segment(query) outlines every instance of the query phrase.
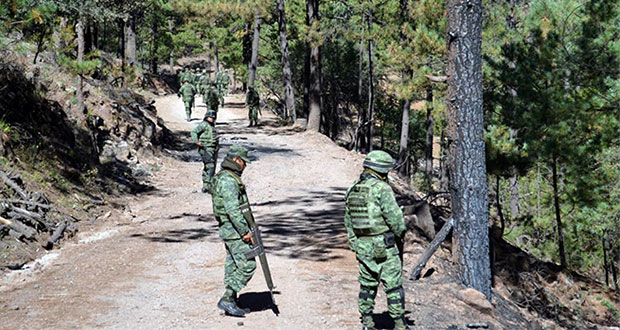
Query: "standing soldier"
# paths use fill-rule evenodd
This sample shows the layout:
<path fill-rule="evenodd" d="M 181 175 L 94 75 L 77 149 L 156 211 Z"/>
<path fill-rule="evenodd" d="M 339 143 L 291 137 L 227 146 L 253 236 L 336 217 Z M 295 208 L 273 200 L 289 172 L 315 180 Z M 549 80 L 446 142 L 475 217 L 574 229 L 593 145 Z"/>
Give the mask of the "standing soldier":
<path fill-rule="evenodd" d="M 217 117 L 217 113 L 219 110 L 220 101 L 220 97 L 216 86 L 215 83 L 211 82 L 208 86 L 205 93 L 204 98 L 207 105 L 208 111 L 213 111 L 216 113 L 216 117 Z"/>
<path fill-rule="evenodd" d="M 211 193 L 211 180 L 215 172 L 217 157 L 219 146 L 217 134 L 215 128 L 215 112 L 211 110 L 208 110 L 203 121 L 196 126 L 191 132 L 191 137 L 194 143 L 198 146 L 198 150 L 203 162 L 202 180 L 203 184 L 202 191 L 204 193 Z"/>
<path fill-rule="evenodd" d="M 194 97 L 196 93 L 194 86 L 189 83 L 189 78 L 185 78 L 183 84 L 179 90 L 178 95 L 180 97 L 182 96 L 183 101 L 185 105 L 186 119 L 189 122 L 191 119 L 191 113 Z"/>
<path fill-rule="evenodd" d="M 260 98 L 254 87 L 250 86 L 247 93 L 246 98 L 246 104 L 249 109 L 249 120 L 250 122 L 249 127 L 256 126 L 258 125 L 258 118 Z"/>
<path fill-rule="evenodd" d="M 345 222 L 350 248 L 356 253 L 359 266 L 359 275 L 360 289 L 358 303 L 363 329 L 374 329 L 375 325 L 372 316 L 374 301 L 379 283 L 382 284 L 387 297 L 388 311 L 395 323 L 395 329 L 409 329 L 404 316 L 404 291 L 402 287 L 402 261 L 400 257 L 399 244 L 403 240 L 406 229 L 402 212 L 397 203 L 393 192 L 387 181 L 388 172 L 394 167 L 394 160 L 389 154 L 383 151 L 373 151 L 368 154 L 363 163 L 364 169 L 359 179 L 355 181 L 346 194 Z"/>
<path fill-rule="evenodd" d="M 246 218 L 252 215 L 242 213 L 241 205 L 248 203 L 245 186 L 241 180 L 242 172 L 250 161 L 247 149 L 238 145 L 232 145 L 222 163 L 220 172 L 213 178 L 212 187 L 212 195 L 213 211 L 219 227 L 219 237 L 224 241 L 226 252 L 226 257 L 224 283 L 226 287 L 224 294 L 217 304 L 218 308 L 233 316 L 243 316 L 248 312 L 237 305 L 237 293 L 245 287 L 255 272 L 256 268 L 255 258 L 247 258 L 245 253 L 250 251 L 252 242 L 250 229 Z M 244 212 L 251 212 L 249 208 L 245 207 Z"/>
<path fill-rule="evenodd" d="M 228 95 L 228 89 L 230 81 L 230 76 L 224 71 L 222 71 L 221 83 L 222 85 L 222 95 Z"/>
<path fill-rule="evenodd" d="M 198 84 L 200 90 L 199 94 L 203 95 L 203 100 L 206 105 L 206 101 L 204 100 L 206 93 L 207 88 L 209 83 L 210 83 L 210 78 L 208 74 L 207 73 L 206 69 L 203 69 L 203 71 L 199 81 Z"/>

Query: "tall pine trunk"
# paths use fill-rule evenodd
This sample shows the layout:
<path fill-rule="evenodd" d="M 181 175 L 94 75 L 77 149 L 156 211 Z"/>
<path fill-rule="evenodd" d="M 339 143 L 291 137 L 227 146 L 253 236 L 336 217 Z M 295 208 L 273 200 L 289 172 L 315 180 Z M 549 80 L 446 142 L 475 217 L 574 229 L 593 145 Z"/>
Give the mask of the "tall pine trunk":
<path fill-rule="evenodd" d="M 364 36 L 365 30 L 365 21 L 366 17 L 365 12 L 362 12 L 362 28 L 360 41 L 359 45 L 358 64 L 358 91 L 357 95 L 358 111 L 358 124 L 356 132 L 354 149 L 355 148 L 356 152 L 366 148 L 365 137 L 365 131 L 366 113 L 365 108 L 363 102 L 363 68 L 364 58 L 365 40 Z"/>
<path fill-rule="evenodd" d="M 215 62 L 215 73 L 217 74 L 220 70 L 219 52 L 218 47 L 217 39 L 216 38 L 213 42 L 213 47 Z"/>
<path fill-rule="evenodd" d="M 295 100 L 292 79 L 292 74 L 290 66 L 290 59 L 288 45 L 286 23 L 286 16 L 284 0 L 277 0 L 278 14 L 278 23 L 280 42 L 282 71 L 282 76 L 285 93 L 284 92 L 285 104 L 285 116 L 287 121 L 291 123 L 295 123 L 296 117 Z"/>
<path fill-rule="evenodd" d="M 408 178 L 410 174 L 409 167 L 410 167 L 409 160 L 409 149 L 408 144 L 409 134 L 410 112 L 410 107 L 411 103 L 409 98 L 402 101 L 402 111 L 401 126 L 398 163 L 400 164 L 399 173 L 402 177 Z"/>
<path fill-rule="evenodd" d="M 176 74 L 174 67 L 174 43 L 170 42 L 172 43 L 168 46 L 170 47 L 169 62 L 170 71 L 173 75 Z M 170 35 L 171 39 L 173 35 L 173 21 L 171 17 L 168 17 L 168 31 Z"/>
<path fill-rule="evenodd" d="M 425 176 L 428 183 L 428 191 L 431 192 L 432 191 L 433 177 L 433 156 L 434 130 L 433 105 L 433 91 L 432 86 L 428 85 L 426 93 L 426 120 L 425 125 L 426 130 L 425 151 Z"/>
<path fill-rule="evenodd" d="M 152 39 L 150 65 L 151 72 L 156 75 L 158 71 L 158 60 L 157 58 L 158 48 L 159 28 L 158 22 L 155 16 L 154 18 L 153 16 L 153 20 L 151 28 L 152 35 Z"/>
<path fill-rule="evenodd" d="M 260 17 L 258 12 L 256 12 L 254 19 L 253 37 L 252 44 L 252 50 L 250 62 L 249 67 L 248 83 L 248 87 L 254 87 L 255 84 L 256 72 L 258 64 L 258 52 L 260 33 Z"/>
<path fill-rule="evenodd" d="M 83 63 L 85 48 L 84 22 L 84 20 L 81 15 L 75 27 L 77 36 L 77 63 L 79 64 Z M 77 74 L 79 76 L 77 89 L 76 94 L 78 110 L 83 113 L 86 113 L 83 88 L 83 77 L 81 73 Z"/>
<path fill-rule="evenodd" d="M 564 246 L 563 227 L 561 216 L 561 212 L 559 198 L 558 180 L 557 165 L 557 158 L 553 155 L 552 164 L 552 179 L 553 197 L 555 213 L 556 220 L 557 234 L 558 246 L 560 258 L 560 265 L 563 269 L 567 266 L 565 250 Z"/>
<path fill-rule="evenodd" d="M 482 15 L 482 0 L 447 0 L 447 18 L 448 90 L 447 94 L 448 116 L 448 127 L 451 138 L 449 159 L 450 165 L 450 186 L 452 206 L 452 216 L 455 220 L 453 254 L 459 279 L 467 286 L 482 292 L 487 298 L 491 299 L 491 274 L 489 248 L 487 179 L 486 175 L 482 91 L 482 60 L 481 47 Z"/>
<path fill-rule="evenodd" d="M 310 40 L 310 47 L 309 70 L 309 91 L 308 95 L 309 109 L 307 129 L 318 132 L 320 128 L 321 116 L 321 71 L 320 67 L 321 57 L 321 48 L 319 44 L 319 40 Z M 319 0 L 307 0 L 306 4 L 307 14 L 307 20 L 314 35 L 319 34 L 319 23 L 320 19 L 319 10 Z"/>
<path fill-rule="evenodd" d="M 138 65 L 137 59 L 136 38 L 136 21 L 134 15 L 130 15 L 125 22 L 125 39 L 126 43 L 125 50 L 125 55 L 128 66 L 133 67 Z"/>
<path fill-rule="evenodd" d="M 118 56 L 121 60 L 121 70 L 124 71 L 125 69 L 126 62 L 125 53 L 125 48 L 126 44 L 125 41 L 126 37 L 125 28 L 125 23 L 123 19 L 119 19 L 118 22 L 118 43 L 117 52 Z"/>
<path fill-rule="evenodd" d="M 366 131 L 367 134 L 366 139 L 368 144 L 367 145 L 366 152 L 371 152 L 373 149 L 374 109 L 374 78 L 373 47 L 373 39 L 371 36 L 368 40 L 368 107 L 367 113 L 368 115 L 367 121 L 368 123 L 368 127 Z M 368 17 L 368 32 L 372 37 L 372 31 L 373 17 L 372 10 L 369 10 Z"/>

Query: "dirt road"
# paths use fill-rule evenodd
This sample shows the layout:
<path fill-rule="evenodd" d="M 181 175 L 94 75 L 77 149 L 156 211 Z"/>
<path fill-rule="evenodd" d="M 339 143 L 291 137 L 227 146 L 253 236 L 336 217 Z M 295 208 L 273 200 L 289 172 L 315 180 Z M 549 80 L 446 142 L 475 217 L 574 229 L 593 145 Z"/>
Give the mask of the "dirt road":
<path fill-rule="evenodd" d="M 123 212 L 114 213 L 100 230 L 81 234 L 76 241 L 55 252 L 34 266 L 35 270 L 10 275 L 4 279 L 0 301 L 3 312 L 0 317 L 0 329 L 79 329 L 94 328 L 117 329 L 235 329 L 246 327 L 256 329 L 294 329 L 355 328 L 358 324 L 355 300 L 357 291 L 355 258 L 346 248 L 342 224 L 344 190 L 359 173 L 359 156 L 345 153 L 321 135 L 270 127 L 276 120 L 265 113 L 260 128 L 249 128 L 241 98 L 227 97 L 227 107 L 219 113 L 217 128 L 221 136 L 220 161 L 231 143 L 239 143 L 251 149 L 252 163 L 243 175 L 256 216 L 262 226 L 277 289 L 276 297 L 281 314 L 276 317 L 268 306 L 268 294 L 260 269 L 240 297 L 241 304 L 254 311 L 244 318 L 224 317 L 215 305 L 223 291 L 224 248 L 218 238 L 209 195 L 199 192 L 201 163 L 188 138 L 189 132 L 199 121 L 205 109 L 200 101 L 192 123 L 185 122 L 181 102 L 174 96 L 158 99 L 158 112 L 180 139 L 159 161 L 160 166 L 151 179 L 152 190 L 127 200 L 127 206 Z"/>

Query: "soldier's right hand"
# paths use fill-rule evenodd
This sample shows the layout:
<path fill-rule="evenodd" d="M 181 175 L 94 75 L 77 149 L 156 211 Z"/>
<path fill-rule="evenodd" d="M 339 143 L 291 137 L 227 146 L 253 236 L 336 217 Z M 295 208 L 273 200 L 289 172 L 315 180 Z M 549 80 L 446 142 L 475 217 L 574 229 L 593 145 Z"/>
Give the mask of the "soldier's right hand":
<path fill-rule="evenodd" d="M 199 147 L 202 147 L 202 144 L 199 142 L 198 142 L 195 144 Z"/>
<path fill-rule="evenodd" d="M 254 244 L 254 242 L 251 232 L 249 232 L 245 234 L 242 238 L 242 240 L 246 243 L 251 242 L 253 246 Z"/>

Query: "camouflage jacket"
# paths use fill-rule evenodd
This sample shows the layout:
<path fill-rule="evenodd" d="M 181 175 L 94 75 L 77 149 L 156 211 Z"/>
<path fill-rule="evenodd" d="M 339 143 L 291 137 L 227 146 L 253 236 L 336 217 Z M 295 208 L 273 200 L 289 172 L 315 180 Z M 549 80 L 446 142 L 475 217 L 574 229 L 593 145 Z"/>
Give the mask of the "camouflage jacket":
<path fill-rule="evenodd" d="M 204 120 L 195 127 L 191 132 L 191 138 L 194 143 L 200 142 L 204 148 L 210 151 L 217 149 L 218 145 L 218 137 L 214 125 L 205 120 Z"/>
<path fill-rule="evenodd" d="M 260 98 L 258 93 L 255 91 L 249 91 L 246 96 L 246 103 L 248 107 L 259 107 Z"/>
<path fill-rule="evenodd" d="M 205 91 L 205 94 L 209 108 L 210 109 L 215 111 L 219 110 L 216 108 L 219 106 L 219 102 L 220 98 L 219 91 L 216 86 L 210 85 L 209 85 Z"/>
<path fill-rule="evenodd" d="M 344 199 L 348 199 L 351 189 L 360 183 L 366 180 L 375 180 L 375 184 L 370 185 L 371 189 L 369 194 L 370 198 L 374 199 L 374 204 L 379 205 L 381 209 L 380 212 L 390 231 L 398 237 L 402 237 L 406 231 L 406 228 L 402 211 L 398 205 L 391 187 L 383 180 L 373 173 L 368 171 L 364 171 L 358 180 L 357 179 L 347 191 Z M 355 251 L 356 243 L 358 238 L 353 229 L 351 212 L 346 206 L 344 223 L 347 233 L 348 239 L 351 249 Z"/>
<path fill-rule="evenodd" d="M 245 187 L 240 178 L 241 170 L 239 166 L 226 157 L 222 163 L 222 170 L 213 178 L 212 185 L 212 199 L 214 215 L 218 222 L 220 239 L 229 240 L 239 239 L 249 232 L 250 228 L 241 211 L 240 206 L 248 201 Z"/>
<path fill-rule="evenodd" d="M 191 83 L 192 78 L 190 73 L 186 71 L 184 71 L 180 73 L 179 78 L 179 83 L 182 84 L 186 79 Z"/>
<path fill-rule="evenodd" d="M 182 86 L 181 87 L 179 90 L 179 95 L 183 97 L 183 100 L 189 100 L 193 98 L 196 93 L 196 91 L 193 85 L 191 84 L 187 84 Z"/>

